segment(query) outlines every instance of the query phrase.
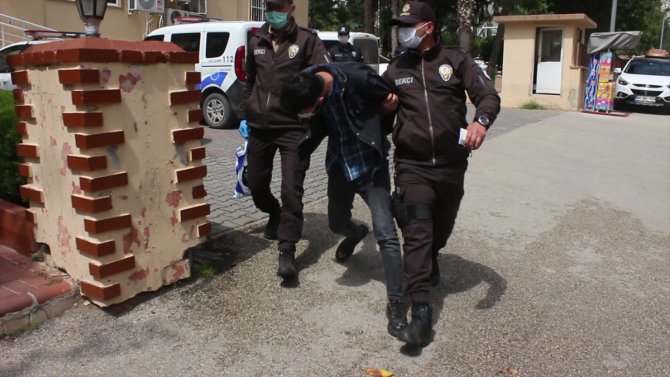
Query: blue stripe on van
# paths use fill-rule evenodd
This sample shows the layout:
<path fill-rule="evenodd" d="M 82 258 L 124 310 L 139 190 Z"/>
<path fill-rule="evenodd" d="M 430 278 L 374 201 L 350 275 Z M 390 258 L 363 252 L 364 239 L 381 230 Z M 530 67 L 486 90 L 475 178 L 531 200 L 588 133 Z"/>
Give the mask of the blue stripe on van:
<path fill-rule="evenodd" d="M 228 72 L 219 71 L 221 72 L 216 72 L 202 79 L 200 84 L 195 87 L 200 90 L 211 85 L 215 85 L 221 87 L 223 82 L 227 76 Z"/>

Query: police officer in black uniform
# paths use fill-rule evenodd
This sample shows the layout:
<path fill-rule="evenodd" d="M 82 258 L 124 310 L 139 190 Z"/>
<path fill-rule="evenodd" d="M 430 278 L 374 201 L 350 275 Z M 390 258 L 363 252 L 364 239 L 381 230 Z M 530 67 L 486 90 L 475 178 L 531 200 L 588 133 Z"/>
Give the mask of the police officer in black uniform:
<path fill-rule="evenodd" d="M 359 48 L 349 43 L 350 34 L 348 28 L 343 25 L 338 31 L 338 38 L 339 42 L 337 46 L 331 48 L 328 52 L 333 62 L 364 62 L 363 54 Z"/>
<path fill-rule="evenodd" d="M 395 170 L 395 189 L 392 207 L 404 239 L 404 272 L 407 292 L 412 302 L 412 320 L 400 333 L 399 338 L 408 344 L 425 346 L 430 340 L 432 329 L 432 310 L 430 304 L 430 286 L 439 284 L 438 251 L 445 246 L 453 228 L 464 191 L 464 178 L 470 153 L 481 146 L 490 127 L 500 110 L 500 99 L 490 81 L 466 51 L 456 47 L 447 47 L 438 43 L 435 13 L 427 3 L 410 0 L 402 9 L 400 15 L 391 21 L 391 26 L 398 25 L 398 43 L 408 51 L 397 56 L 389 65 L 383 76 L 395 84 L 398 90 L 399 104 L 396 122 L 393 133 Z M 474 119 L 469 123 L 466 119 L 466 92 L 476 107 Z"/>

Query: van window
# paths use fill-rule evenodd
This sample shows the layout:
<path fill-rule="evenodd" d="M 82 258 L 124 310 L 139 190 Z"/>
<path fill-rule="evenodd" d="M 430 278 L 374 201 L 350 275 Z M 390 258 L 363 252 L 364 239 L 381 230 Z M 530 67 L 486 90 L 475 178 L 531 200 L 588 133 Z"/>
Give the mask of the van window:
<path fill-rule="evenodd" d="M 188 52 L 199 52 L 200 40 L 200 33 L 184 33 L 180 34 L 173 34 L 171 38 L 171 42 L 175 43 L 183 49 Z"/>
<path fill-rule="evenodd" d="M 206 58 L 214 58 L 222 56 L 226 48 L 230 35 L 230 33 L 226 32 L 207 32 L 206 49 Z"/>
<path fill-rule="evenodd" d="M 360 49 L 364 57 L 365 63 L 370 64 L 379 64 L 379 55 L 378 44 L 377 40 L 373 39 L 354 39 L 354 45 Z"/>
<path fill-rule="evenodd" d="M 152 35 L 154 36 L 149 36 L 145 37 L 144 41 L 163 41 L 164 39 L 164 35 Z"/>

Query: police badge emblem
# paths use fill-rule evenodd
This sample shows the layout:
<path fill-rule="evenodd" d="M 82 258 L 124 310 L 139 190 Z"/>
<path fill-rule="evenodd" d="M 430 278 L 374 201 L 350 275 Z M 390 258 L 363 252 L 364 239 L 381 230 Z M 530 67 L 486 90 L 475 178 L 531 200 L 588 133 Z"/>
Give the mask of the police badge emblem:
<path fill-rule="evenodd" d="M 405 16 L 409 15 L 411 7 L 409 3 L 407 3 L 403 6 L 401 14 L 401 16 Z"/>
<path fill-rule="evenodd" d="M 293 59 L 298 53 L 300 48 L 296 45 L 291 45 L 288 50 L 288 54 L 290 59 Z"/>
<path fill-rule="evenodd" d="M 452 76 L 453 72 L 453 68 L 448 64 L 444 64 L 439 67 L 439 74 L 443 81 L 449 81 Z"/>

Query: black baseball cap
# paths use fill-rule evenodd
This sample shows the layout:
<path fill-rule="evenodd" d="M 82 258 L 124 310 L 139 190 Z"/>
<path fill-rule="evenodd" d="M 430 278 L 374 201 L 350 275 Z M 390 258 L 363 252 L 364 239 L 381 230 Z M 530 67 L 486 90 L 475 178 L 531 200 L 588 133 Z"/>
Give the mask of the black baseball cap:
<path fill-rule="evenodd" d="M 400 15 L 394 18 L 390 21 L 390 26 L 405 25 L 412 25 L 422 21 L 436 21 L 436 17 L 434 11 L 431 6 L 423 2 L 417 1 L 408 1 L 402 8 Z"/>
<path fill-rule="evenodd" d="M 338 29 L 338 35 L 348 35 L 350 34 L 348 28 L 344 26 L 343 26 Z"/>

